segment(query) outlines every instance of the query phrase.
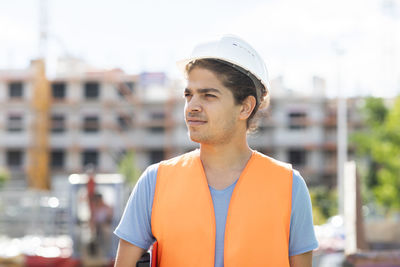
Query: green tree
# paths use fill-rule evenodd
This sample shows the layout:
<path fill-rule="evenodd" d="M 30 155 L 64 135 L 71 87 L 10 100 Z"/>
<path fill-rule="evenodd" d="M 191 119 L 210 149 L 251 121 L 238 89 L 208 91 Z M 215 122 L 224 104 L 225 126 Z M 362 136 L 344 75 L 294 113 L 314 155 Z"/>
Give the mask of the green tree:
<path fill-rule="evenodd" d="M 310 195 L 312 203 L 313 219 L 315 225 L 320 225 L 326 223 L 327 219 L 337 214 L 338 213 L 337 204 L 337 194 L 336 190 L 329 189 L 328 187 L 322 186 L 318 186 L 316 187 L 310 187 L 309 192 L 310 190 Z"/>
<path fill-rule="evenodd" d="M 131 186 L 135 185 L 140 176 L 140 171 L 138 167 L 136 166 L 135 153 L 134 151 L 129 151 L 129 152 L 125 154 L 119 164 L 118 169 L 120 174 L 124 175 L 126 180 Z"/>
<path fill-rule="evenodd" d="M 355 146 L 357 155 L 367 160 L 366 170 L 363 176 L 364 188 L 368 190 L 366 197 L 368 201 L 374 201 L 388 212 L 400 211 L 400 95 L 389 108 L 386 106 L 383 99 L 379 98 L 367 98 L 362 110 L 366 123 L 366 128 L 352 135 L 351 141 Z"/>
<path fill-rule="evenodd" d="M 10 176 L 9 172 L 4 168 L 0 167 L 0 188 L 4 187 L 3 186 L 9 178 Z"/>

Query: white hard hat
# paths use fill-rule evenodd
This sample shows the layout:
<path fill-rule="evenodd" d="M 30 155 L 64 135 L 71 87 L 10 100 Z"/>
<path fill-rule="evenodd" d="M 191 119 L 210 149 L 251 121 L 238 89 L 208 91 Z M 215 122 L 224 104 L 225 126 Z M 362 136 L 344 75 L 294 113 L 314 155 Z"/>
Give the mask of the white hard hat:
<path fill-rule="evenodd" d="M 250 46 L 247 42 L 236 36 L 232 35 L 224 35 L 218 40 L 197 45 L 194 49 L 190 58 L 184 59 L 177 62 L 177 66 L 181 71 L 185 72 L 185 68 L 187 64 L 198 59 L 216 59 L 228 62 L 239 67 L 253 75 L 265 88 L 268 92 L 270 88 L 267 69 L 263 60 L 254 48 Z M 252 79 L 254 83 L 254 78 L 249 75 Z"/>

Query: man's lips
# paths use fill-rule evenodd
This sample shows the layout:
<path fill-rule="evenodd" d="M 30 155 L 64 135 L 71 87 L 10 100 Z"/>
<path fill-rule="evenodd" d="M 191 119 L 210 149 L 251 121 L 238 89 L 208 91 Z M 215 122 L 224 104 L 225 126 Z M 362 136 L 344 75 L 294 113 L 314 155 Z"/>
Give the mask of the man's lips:
<path fill-rule="evenodd" d="M 202 125 L 206 123 L 207 123 L 207 121 L 198 119 L 189 119 L 191 118 L 187 119 L 187 123 L 189 126 L 193 126 Z"/>

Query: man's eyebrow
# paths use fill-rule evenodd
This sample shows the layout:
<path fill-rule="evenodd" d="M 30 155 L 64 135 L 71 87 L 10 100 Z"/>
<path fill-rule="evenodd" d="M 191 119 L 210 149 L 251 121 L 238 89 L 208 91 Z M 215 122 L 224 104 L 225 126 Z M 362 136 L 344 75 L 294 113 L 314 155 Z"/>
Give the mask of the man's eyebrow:
<path fill-rule="evenodd" d="M 199 93 L 203 93 L 201 94 L 213 92 L 216 93 L 221 94 L 220 90 L 213 88 L 202 88 L 200 89 L 199 89 L 194 90 L 198 92 Z M 188 93 L 194 91 L 189 88 L 185 88 L 185 93 Z"/>

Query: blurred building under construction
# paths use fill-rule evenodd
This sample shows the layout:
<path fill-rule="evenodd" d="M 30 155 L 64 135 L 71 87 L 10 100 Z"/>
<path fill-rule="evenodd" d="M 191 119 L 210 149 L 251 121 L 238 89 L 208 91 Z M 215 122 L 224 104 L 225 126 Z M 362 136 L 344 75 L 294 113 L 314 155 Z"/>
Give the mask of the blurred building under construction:
<path fill-rule="evenodd" d="M 50 188 L 56 181 L 63 183 L 71 173 L 83 173 L 89 165 L 94 166 L 97 173 L 116 173 L 119 159 L 128 151 L 135 150 L 138 168 L 143 169 L 150 164 L 196 148 L 197 144 L 190 141 L 187 136 L 183 115 L 184 100 L 182 96 L 183 82 L 169 79 L 164 73 L 144 73 L 136 75 L 128 75 L 119 69 L 109 70 L 100 70 L 89 67 L 78 59 L 68 58 L 59 61 L 56 76 L 47 82 L 41 61 L 33 61 L 27 69 L 11 70 L 0 70 L 0 165 L 8 169 L 11 174 L 11 178 L 7 186 L 16 187 Z M 261 118 L 258 131 L 249 136 L 249 143 L 255 149 L 284 161 L 291 162 L 301 173 L 309 185 L 323 184 L 331 187 L 336 185 L 337 151 L 337 138 L 336 99 L 328 99 L 325 94 L 325 83 L 323 79 L 314 76 L 312 89 L 303 94 L 285 88 L 282 77 L 272 81 L 272 98 L 270 107 Z M 361 99 L 348 99 L 348 126 L 349 132 L 362 126 L 362 120 L 356 110 Z M 351 158 L 352 151 L 351 146 L 348 152 Z"/>

